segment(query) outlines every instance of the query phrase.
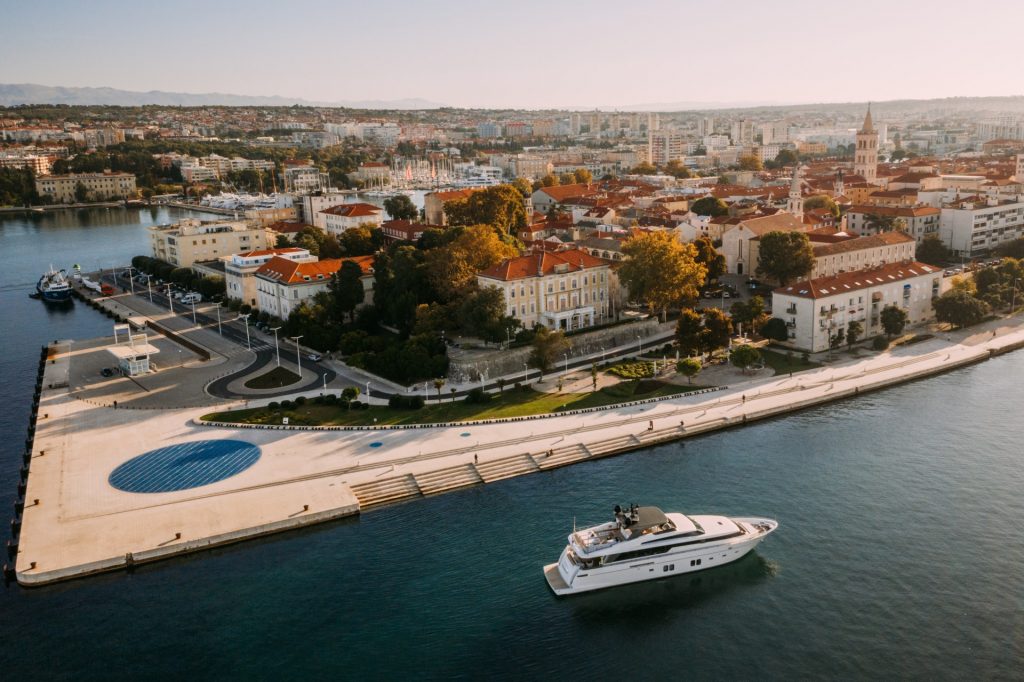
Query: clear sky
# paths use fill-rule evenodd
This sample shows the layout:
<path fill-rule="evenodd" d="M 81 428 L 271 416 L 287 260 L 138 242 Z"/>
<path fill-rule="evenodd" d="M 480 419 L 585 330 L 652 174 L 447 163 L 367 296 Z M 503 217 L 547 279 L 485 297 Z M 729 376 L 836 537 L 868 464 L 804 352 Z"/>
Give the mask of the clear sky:
<path fill-rule="evenodd" d="M 438 0 L 244 0 L 236 1 L 0 0 L 0 82 L 74 86 L 108 86 L 120 89 L 286 96 L 320 101 L 421 98 L 454 106 L 519 108 L 617 106 L 678 102 L 727 103 L 790 103 L 1023 94 L 1019 73 L 1024 53 L 1019 27 L 1024 24 L 1024 1 L 990 0 L 973 4 L 943 0 L 730 0 L 544 1 Z"/>

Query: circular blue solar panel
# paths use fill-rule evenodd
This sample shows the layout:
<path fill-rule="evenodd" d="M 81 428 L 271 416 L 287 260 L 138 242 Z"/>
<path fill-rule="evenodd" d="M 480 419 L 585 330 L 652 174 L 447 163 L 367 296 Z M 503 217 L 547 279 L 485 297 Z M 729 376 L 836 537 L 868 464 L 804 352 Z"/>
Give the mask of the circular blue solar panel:
<path fill-rule="evenodd" d="M 144 493 L 166 492 L 190 489 L 214 483 L 238 474 L 253 465 L 262 454 L 258 446 L 239 440 L 206 440 L 189 442 L 150 451 L 125 462 L 113 470 L 108 480 L 113 487 L 127 492 Z"/>

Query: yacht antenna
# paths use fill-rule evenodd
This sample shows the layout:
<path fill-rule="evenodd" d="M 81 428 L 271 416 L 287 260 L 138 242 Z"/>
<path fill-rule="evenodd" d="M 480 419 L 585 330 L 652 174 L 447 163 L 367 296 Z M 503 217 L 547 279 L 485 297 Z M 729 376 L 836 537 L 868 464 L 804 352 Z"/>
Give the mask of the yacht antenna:
<path fill-rule="evenodd" d="M 576 518 L 577 517 L 573 516 L 573 532 L 575 535 L 576 531 Z"/>

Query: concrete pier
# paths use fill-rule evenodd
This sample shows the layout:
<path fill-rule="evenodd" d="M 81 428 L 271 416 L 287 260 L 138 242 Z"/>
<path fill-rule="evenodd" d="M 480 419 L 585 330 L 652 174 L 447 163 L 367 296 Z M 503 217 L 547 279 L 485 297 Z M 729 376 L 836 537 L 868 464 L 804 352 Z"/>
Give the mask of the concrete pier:
<path fill-rule="evenodd" d="M 782 414 L 961 367 L 1024 346 L 1024 330 L 1017 321 L 1003 321 L 956 334 L 956 339 L 938 338 L 852 362 L 797 374 L 753 381 L 721 391 L 542 419 L 523 418 L 487 424 L 467 423 L 420 428 L 295 428 L 210 425 L 198 420 L 210 407 L 129 410 L 77 400 L 68 387 L 69 364 L 76 362 L 70 343 L 58 343 L 46 368 L 28 480 L 16 566 L 17 580 L 24 585 L 39 585 L 153 560 L 352 514 L 368 507 L 462 488 L 621 453 Z M 128 492 L 111 484 L 111 472 L 163 448 L 232 440 L 259 448 L 259 457 L 251 466 L 204 485 L 163 492 Z"/>

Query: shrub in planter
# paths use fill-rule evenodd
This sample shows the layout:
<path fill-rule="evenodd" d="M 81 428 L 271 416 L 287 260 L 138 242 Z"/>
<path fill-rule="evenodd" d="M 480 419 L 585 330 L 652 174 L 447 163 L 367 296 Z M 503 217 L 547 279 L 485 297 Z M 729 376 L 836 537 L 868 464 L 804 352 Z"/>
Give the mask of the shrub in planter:
<path fill-rule="evenodd" d="M 332 405 L 336 404 L 338 400 L 338 395 L 329 393 L 323 396 L 323 402 L 328 405 Z"/>
<path fill-rule="evenodd" d="M 281 408 L 285 410 L 287 410 L 292 409 L 293 405 L 292 401 L 290 400 L 285 400 L 281 402 Z"/>
<path fill-rule="evenodd" d="M 363 403 L 362 402 L 357 400 L 354 400 L 349 403 L 350 409 L 355 410 L 363 409 L 362 408 Z"/>
<path fill-rule="evenodd" d="M 272 410 L 276 410 L 280 408 L 280 403 L 276 401 L 273 401 L 268 404 L 268 408 Z"/>
<path fill-rule="evenodd" d="M 889 347 L 889 343 L 887 339 L 883 336 L 876 336 L 872 342 L 872 347 L 874 350 L 881 351 L 885 350 Z"/>
<path fill-rule="evenodd" d="M 295 399 L 295 403 L 298 407 L 303 405 L 307 402 L 307 398 L 304 396 L 300 396 Z"/>
<path fill-rule="evenodd" d="M 369 409 L 371 405 L 367 402 L 362 402 L 364 403 L 360 403 L 360 405 L 359 409 L 363 410 L 367 410 Z"/>
<path fill-rule="evenodd" d="M 491 395 L 487 393 L 480 387 L 476 387 L 469 391 L 464 400 L 467 404 L 485 404 L 491 401 Z"/>
<path fill-rule="evenodd" d="M 325 403 L 325 397 L 323 396 L 317 396 L 312 399 L 313 404 L 322 405 Z"/>

